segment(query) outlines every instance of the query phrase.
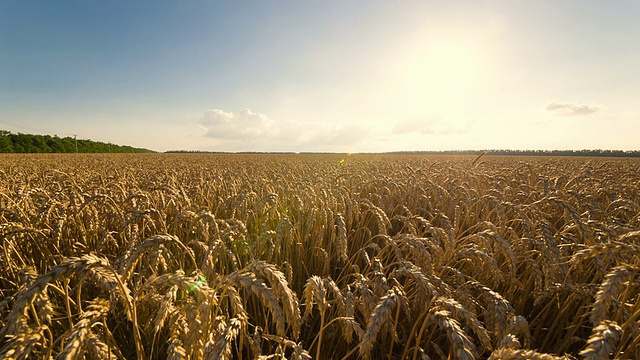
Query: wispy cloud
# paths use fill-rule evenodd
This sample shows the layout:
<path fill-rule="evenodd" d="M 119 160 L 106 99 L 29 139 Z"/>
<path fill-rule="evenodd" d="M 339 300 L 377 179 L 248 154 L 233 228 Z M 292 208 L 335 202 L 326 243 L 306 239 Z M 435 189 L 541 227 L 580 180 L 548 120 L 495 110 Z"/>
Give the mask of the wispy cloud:
<path fill-rule="evenodd" d="M 552 101 L 546 105 L 545 109 L 558 115 L 570 116 L 579 115 L 588 115 L 596 112 L 602 108 L 597 105 L 584 104 L 580 104 L 569 102 L 560 102 Z"/>
<path fill-rule="evenodd" d="M 245 109 L 237 113 L 228 112 L 218 109 L 210 109 L 205 112 L 199 123 L 206 131 L 205 136 L 220 139 L 253 139 L 261 137 L 270 137 L 274 135 L 272 127 L 273 123 L 268 117 L 263 114 L 258 113 Z"/>
<path fill-rule="evenodd" d="M 211 109 L 206 111 L 198 122 L 198 126 L 203 130 L 202 136 L 215 139 L 216 145 L 220 150 L 239 151 L 339 151 L 357 143 L 364 141 L 371 132 L 368 128 L 362 125 L 350 123 L 340 124 L 310 123 L 290 121 L 279 121 L 271 119 L 266 115 L 246 109 L 236 113 L 217 109 Z"/>
<path fill-rule="evenodd" d="M 429 134 L 433 134 L 436 132 L 434 128 L 436 121 L 430 120 L 421 121 L 413 120 L 407 120 L 409 121 L 398 122 L 391 132 L 395 135 L 401 134 L 414 133 L 419 133 L 425 135 Z"/>
<path fill-rule="evenodd" d="M 393 135 L 416 133 L 423 135 L 444 135 L 458 133 L 464 133 L 469 131 L 471 124 L 470 122 L 464 123 L 454 123 L 445 121 L 440 118 L 428 118 L 421 120 L 409 120 L 398 122 L 392 130 Z"/>

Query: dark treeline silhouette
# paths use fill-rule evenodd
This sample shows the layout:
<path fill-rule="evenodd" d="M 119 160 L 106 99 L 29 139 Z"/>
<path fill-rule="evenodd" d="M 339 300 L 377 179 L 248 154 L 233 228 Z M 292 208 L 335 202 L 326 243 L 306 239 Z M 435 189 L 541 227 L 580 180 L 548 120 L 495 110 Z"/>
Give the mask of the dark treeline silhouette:
<path fill-rule="evenodd" d="M 281 154 L 283 155 L 300 154 L 295 152 L 269 152 L 247 151 L 236 152 L 216 151 L 211 151 L 189 150 L 169 150 L 164 153 L 179 154 L 243 154 L 247 155 L 254 154 Z"/>
<path fill-rule="evenodd" d="M 389 152 L 385 154 L 421 155 L 479 155 L 483 153 L 487 155 L 514 156 L 574 156 L 597 157 L 640 157 L 640 151 L 638 150 L 627 151 L 617 150 L 603 150 L 599 149 L 591 150 L 512 150 L 503 149 L 499 150 L 461 150 L 439 151 L 411 151 Z"/>
<path fill-rule="evenodd" d="M 65 137 L 61 138 L 57 136 L 24 134 L 20 133 L 15 134 L 4 130 L 0 130 L 0 153 L 75 153 L 76 151 L 80 153 L 153 153 L 151 150 L 111 144 L 82 139 L 77 139 L 77 150 L 76 147 L 76 139 L 69 137 Z"/>
<path fill-rule="evenodd" d="M 640 151 L 636 150 L 631 151 L 613 150 L 605 150 L 598 149 L 594 150 L 459 150 L 437 151 L 402 151 L 379 153 L 377 154 L 402 155 L 479 155 L 481 154 L 505 156 L 573 156 L 596 157 L 640 157 Z M 166 153 L 195 154 L 289 154 L 312 155 L 337 154 L 340 153 L 318 152 L 240 152 L 206 151 L 171 150 Z"/>

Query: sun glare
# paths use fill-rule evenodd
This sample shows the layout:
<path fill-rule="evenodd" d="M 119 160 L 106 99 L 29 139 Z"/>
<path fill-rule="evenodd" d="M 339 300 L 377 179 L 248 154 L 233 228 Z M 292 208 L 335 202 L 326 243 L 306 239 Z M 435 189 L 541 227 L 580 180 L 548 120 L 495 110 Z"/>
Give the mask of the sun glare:
<path fill-rule="evenodd" d="M 409 52 L 403 62 L 404 93 L 409 97 L 417 97 L 441 103 L 448 103 L 468 94 L 476 88 L 483 73 L 485 71 L 483 50 L 478 43 L 471 38 L 447 37 L 436 39 L 420 39 Z"/>

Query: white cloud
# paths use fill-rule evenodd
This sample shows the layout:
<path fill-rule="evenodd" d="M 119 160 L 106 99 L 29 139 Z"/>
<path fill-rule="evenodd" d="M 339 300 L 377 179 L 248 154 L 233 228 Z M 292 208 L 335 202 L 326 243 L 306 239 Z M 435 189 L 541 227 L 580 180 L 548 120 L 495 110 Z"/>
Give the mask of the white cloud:
<path fill-rule="evenodd" d="M 553 101 L 546 105 L 545 109 L 549 111 L 553 112 L 558 115 L 570 116 L 579 115 L 588 115 L 597 112 L 601 107 L 597 105 L 581 104 L 574 103 L 570 102 L 559 102 Z"/>
<path fill-rule="evenodd" d="M 226 111 L 218 109 L 211 109 L 206 111 L 198 122 L 198 126 L 203 130 L 203 137 L 215 139 L 214 150 L 229 151 L 344 151 L 349 150 L 350 146 L 367 140 L 372 130 L 362 125 L 349 123 L 339 124 L 298 122 L 294 121 L 276 121 L 263 114 L 246 109 L 236 113 Z"/>
<path fill-rule="evenodd" d="M 348 124 L 336 125 L 317 124 L 311 126 L 309 136 L 305 139 L 301 139 L 300 144 L 303 145 L 316 144 L 327 150 L 334 148 L 344 147 L 366 141 L 371 134 L 371 129 L 361 125 L 346 123 Z M 304 134 L 304 131 L 300 133 Z"/>
<path fill-rule="evenodd" d="M 261 137 L 268 137 L 273 136 L 273 121 L 263 114 L 258 113 L 245 109 L 236 114 L 217 109 L 210 109 L 205 112 L 199 123 L 206 131 L 205 136 L 220 139 L 253 139 Z"/>
<path fill-rule="evenodd" d="M 444 122 L 439 118 L 428 118 L 423 120 L 410 120 L 399 122 L 396 125 L 392 130 L 393 135 L 416 133 L 423 135 L 444 135 L 458 133 L 464 133 L 468 132 L 471 125 L 471 122 L 463 123 Z"/>
<path fill-rule="evenodd" d="M 431 134 L 435 134 L 434 125 L 435 121 L 425 121 L 407 120 L 409 121 L 398 122 L 391 132 L 395 135 L 401 134 L 412 133 L 419 133 L 424 135 Z"/>

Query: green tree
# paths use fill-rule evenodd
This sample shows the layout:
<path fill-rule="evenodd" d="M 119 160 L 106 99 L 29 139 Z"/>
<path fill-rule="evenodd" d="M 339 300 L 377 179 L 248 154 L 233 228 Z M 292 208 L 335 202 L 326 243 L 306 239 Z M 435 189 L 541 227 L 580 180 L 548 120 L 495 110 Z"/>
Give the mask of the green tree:
<path fill-rule="evenodd" d="M 10 153 L 14 151 L 13 148 L 13 144 L 10 137 L 10 132 L 2 130 L 0 130 L 0 153 Z"/>

